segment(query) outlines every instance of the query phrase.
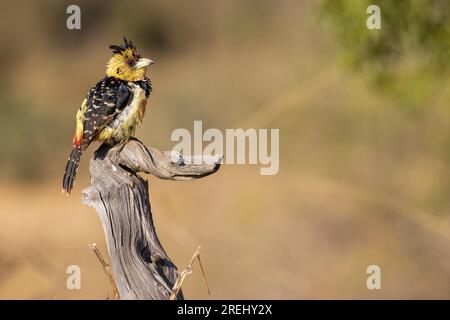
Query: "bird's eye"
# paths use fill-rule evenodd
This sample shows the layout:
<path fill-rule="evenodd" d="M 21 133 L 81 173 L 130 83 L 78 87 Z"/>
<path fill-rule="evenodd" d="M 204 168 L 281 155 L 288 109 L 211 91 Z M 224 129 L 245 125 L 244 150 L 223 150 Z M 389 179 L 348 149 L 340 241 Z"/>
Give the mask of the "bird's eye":
<path fill-rule="evenodd" d="M 120 72 L 120 68 L 117 68 L 116 71 L 117 74 L 121 73 Z"/>

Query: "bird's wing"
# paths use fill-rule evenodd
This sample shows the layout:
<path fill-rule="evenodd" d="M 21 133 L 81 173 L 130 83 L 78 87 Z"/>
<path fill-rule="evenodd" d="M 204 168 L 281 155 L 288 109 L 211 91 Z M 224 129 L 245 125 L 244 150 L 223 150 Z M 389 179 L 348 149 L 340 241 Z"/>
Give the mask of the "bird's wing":
<path fill-rule="evenodd" d="M 125 109 L 132 99 L 133 94 L 126 84 L 127 83 L 106 76 L 103 80 L 98 83 L 92 88 L 83 102 L 77 114 L 77 127 L 74 140 L 74 144 L 80 144 L 85 150 L 98 133 L 111 123 L 118 114 Z"/>

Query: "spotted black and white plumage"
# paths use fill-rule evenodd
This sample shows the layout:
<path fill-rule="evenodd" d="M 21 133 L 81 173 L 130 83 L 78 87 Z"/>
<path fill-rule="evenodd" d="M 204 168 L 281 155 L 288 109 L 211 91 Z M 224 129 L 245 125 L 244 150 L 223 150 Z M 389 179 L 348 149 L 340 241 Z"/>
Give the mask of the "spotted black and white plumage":
<path fill-rule="evenodd" d="M 143 58 L 139 55 L 133 43 L 124 38 L 124 45 L 110 45 L 113 55 L 108 62 L 106 70 L 106 76 L 89 91 L 82 103 L 76 115 L 76 129 L 73 141 L 73 148 L 67 163 L 63 180 L 63 191 L 69 194 L 73 186 L 82 152 L 95 140 L 113 145 L 125 142 L 133 135 L 137 127 L 142 123 L 146 108 L 146 103 L 151 91 L 151 82 L 145 75 L 147 67 L 154 63 L 151 59 Z"/>
<path fill-rule="evenodd" d="M 130 82 L 110 77 L 105 77 L 92 88 L 89 92 L 84 103 L 80 109 L 83 117 L 83 130 L 82 149 L 85 150 L 93 140 L 97 140 L 113 144 L 122 142 L 126 138 L 116 134 L 116 136 L 112 130 L 110 135 L 98 135 L 105 129 L 117 129 L 126 120 L 125 117 L 130 115 L 134 100 L 136 91 L 143 90 L 146 100 L 151 93 L 151 84 L 149 79 L 135 82 Z M 131 129 L 130 135 L 135 132 Z M 139 104 L 139 101 L 134 102 Z"/>
<path fill-rule="evenodd" d="M 63 181 L 63 188 L 68 193 L 72 189 L 82 152 L 95 140 L 108 143 L 112 145 L 124 142 L 133 134 L 142 121 L 145 113 L 146 101 L 151 92 L 151 81 L 147 78 L 134 82 L 118 79 L 114 77 L 105 77 L 90 90 L 82 104 L 77 114 L 77 121 L 76 132 L 74 138 L 74 147 L 68 160 Z"/>

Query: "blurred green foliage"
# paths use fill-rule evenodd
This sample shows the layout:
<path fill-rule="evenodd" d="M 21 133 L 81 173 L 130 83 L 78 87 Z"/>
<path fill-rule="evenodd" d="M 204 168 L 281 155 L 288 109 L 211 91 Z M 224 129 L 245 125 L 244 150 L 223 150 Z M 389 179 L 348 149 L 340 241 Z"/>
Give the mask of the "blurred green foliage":
<path fill-rule="evenodd" d="M 443 81 L 449 74 L 450 70 L 448 62 L 450 57 L 450 1 L 444 0 L 416 0 L 412 1 L 404 0 L 395 1 L 387 0 L 364 0 L 356 1 L 334 0 L 322 0 L 319 6 L 319 14 L 327 30 L 334 35 L 340 46 L 343 60 L 350 69 L 364 73 L 376 88 L 397 100 L 401 105 L 417 111 L 442 87 Z M 381 10 L 381 30 L 371 30 L 366 27 L 366 20 L 371 14 L 366 12 L 368 5 L 377 4 Z"/>
<path fill-rule="evenodd" d="M 62 125 L 55 116 L 40 113 L 34 108 L 32 103 L 16 98 L 1 98 L 0 102 L 2 113 L 0 131 L 0 160 L 1 166 L 0 175 L 0 179 L 13 179 L 23 181 L 29 181 L 41 179 L 47 175 L 52 164 L 50 163 L 54 150 L 54 146 L 61 144 L 64 137 L 58 133 L 64 130 Z"/>

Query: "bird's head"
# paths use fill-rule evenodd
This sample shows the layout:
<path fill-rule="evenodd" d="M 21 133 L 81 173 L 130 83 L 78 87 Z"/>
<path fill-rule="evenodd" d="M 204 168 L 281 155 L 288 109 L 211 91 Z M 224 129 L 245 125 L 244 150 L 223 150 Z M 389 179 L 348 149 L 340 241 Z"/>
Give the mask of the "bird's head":
<path fill-rule="evenodd" d="M 109 48 L 113 50 L 113 57 L 108 61 L 106 73 L 108 77 L 113 77 L 127 81 L 136 81 L 143 80 L 145 76 L 146 68 L 147 67 L 155 62 L 150 59 L 143 58 L 137 53 L 136 48 L 133 43 L 124 37 L 124 45 L 111 45 Z"/>

